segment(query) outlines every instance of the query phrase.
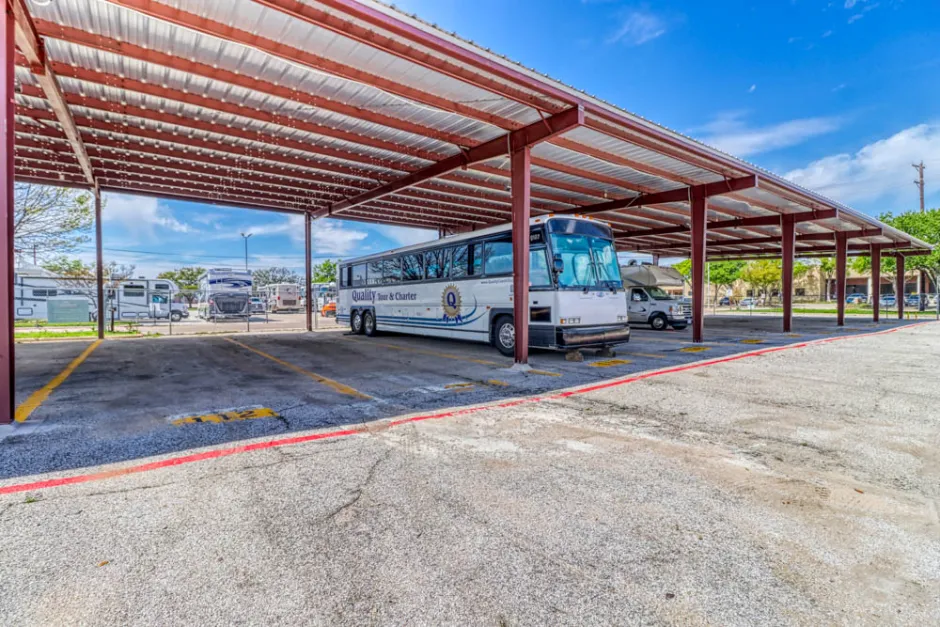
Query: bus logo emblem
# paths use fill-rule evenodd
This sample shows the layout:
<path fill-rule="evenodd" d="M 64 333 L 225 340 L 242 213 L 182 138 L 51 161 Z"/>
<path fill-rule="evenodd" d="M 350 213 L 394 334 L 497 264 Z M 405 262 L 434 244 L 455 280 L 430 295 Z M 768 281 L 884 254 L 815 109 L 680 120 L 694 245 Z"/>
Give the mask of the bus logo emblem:
<path fill-rule="evenodd" d="M 456 285 L 450 284 L 444 290 L 442 296 L 442 305 L 444 313 L 444 320 L 460 320 L 461 298 L 460 293 Z"/>

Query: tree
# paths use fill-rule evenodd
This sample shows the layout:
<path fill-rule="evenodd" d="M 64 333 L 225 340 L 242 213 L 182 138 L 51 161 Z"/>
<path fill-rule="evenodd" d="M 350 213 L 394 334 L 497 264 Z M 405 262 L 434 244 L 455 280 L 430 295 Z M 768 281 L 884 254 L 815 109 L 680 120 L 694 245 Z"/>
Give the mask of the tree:
<path fill-rule="evenodd" d="M 75 280 L 88 280 L 92 286 L 96 280 L 96 264 L 86 264 L 79 259 L 72 259 L 64 255 L 60 255 L 43 263 L 42 267 L 59 277 Z M 103 276 L 104 281 L 119 281 L 132 278 L 137 266 L 131 264 L 119 264 L 112 261 L 104 265 Z"/>
<path fill-rule="evenodd" d="M 89 232 L 93 224 L 93 208 L 92 197 L 89 193 L 67 188 L 26 183 L 15 183 L 14 188 L 14 247 L 24 253 L 44 256 L 73 252 L 78 246 L 90 240 Z"/>
<path fill-rule="evenodd" d="M 739 261 L 720 261 L 706 263 L 706 281 L 715 286 L 716 290 L 716 298 L 718 290 L 724 287 L 731 288 L 735 282 L 741 278 L 741 271 L 746 266 L 745 262 Z M 683 260 L 672 267 L 685 278 L 687 283 L 691 284 L 691 260 Z"/>
<path fill-rule="evenodd" d="M 189 305 L 192 305 L 197 296 L 199 279 L 205 273 L 205 269 L 201 267 L 184 267 L 174 270 L 160 273 L 157 278 L 171 280 L 180 288 L 180 296 L 186 299 Z"/>
<path fill-rule="evenodd" d="M 913 211 L 900 214 L 896 216 L 890 213 L 882 215 L 880 219 L 887 224 L 935 246 L 930 255 L 913 256 L 905 259 L 905 270 L 923 270 L 930 276 L 935 286 L 940 282 L 940 248 L 936 248 L 940 243 L 940 209 L 935 208 L 925 212 Z M 888 261 L 893 264 L 895 260 L 886 258 L 883 262 Z"/>
<path fill-rule="evenodd" d="M 313 267 L 312 272 L 312 282 L 317 283 L 329 283 L 336 281 L 337 263 L 328 259 Z"/>
<path fill-rule="evenodd" d="M 781 264 L 780 260 L 762 259 L 758 259 L 747 263 L 741 272 L 741 279 L 751 285 L 758 290 L 767 294 L 769 302 L 772 288 L 780 284 L 782 275 Z"/>
<path fill-rule="evenodd" d="M 302 284 L 302 279 L 296 272 L 285 267 L 270 267 L 270 268 L 255 270 L 252 274 L 254 287 L 262 287 L 268 285 L 282 283 L 287 283 Z"/>

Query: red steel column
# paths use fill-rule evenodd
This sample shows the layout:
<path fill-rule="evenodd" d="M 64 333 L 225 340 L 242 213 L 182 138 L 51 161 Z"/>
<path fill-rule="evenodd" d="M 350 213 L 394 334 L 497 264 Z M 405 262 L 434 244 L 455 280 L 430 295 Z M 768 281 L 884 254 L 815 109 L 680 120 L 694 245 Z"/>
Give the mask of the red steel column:
<path fill-rule="evenodd" d="M 793 276 L 795 241 L 795 220 L 793 216 L 785 215 L 782 220 L 782 287 L 783 309 L 783 331 L 789 333 L 792 327 L 793 303 Z"/>
<path fill-rule="evenodd" d="M 312 256 L 311 233 L 311 214 L 305 211 L 305 284 L 306 296 L 305 300 L 306 330 L 312 331 L 313 292 L 312 287 Z"/>
<path fill-rule="evenodd" d="M 0 297 L 3 301 L 0 307 L 0 424 L 12 423 L 15 410 L 14 381 L 15 370 L 14 349 L 14 300 L 13 296 L 14 274 L 14 57 L 14 16 L 9 2 L 6 2 L 6 18 L 0 50 L 2 57 L 3 78 L 0 82 L 0 97 L 3 103 L 3 119 L 0 125 L 0 174 L 3 178 L 3 192 L 0 201 L 0 241 L 4 248 L 0 254 Z"/>
<path fill-rule="evenodd" d="M 905 296 L 905 259 L 903 255 L 899 254 L 896 257 L 897 274 L 896 277 L 896 294 L 898 318 L 899 320 L 903 319 L 905 306 L 904 300 Z"/>
<path fill-rule="evenodd" d="M 872 244 L 871 248 L 872 290 L 873 322 L 880 322 L 880 305 L 881 283 L 881 247 L 877 244 Z"/>
<path fill-rule="evenodd" d="M 96 257 L 96 285 L 97 307 L 97 327 L 98 339 L 104 339 L 106 312 L 106 304 L 104 296 L 103 279 L 103 266 L 102 219 L 101 210 L 102 212 L 101 193 L 96 183 L 94 191 L 95 211 L 95 235 Z"/>
<path fill-rule="evenodd" d="M 515 339 L 515 364 L 527 364 L 529 343 L 529 256 L 530 190 L 530 148 L 526 147 L 511 153 L 512 233 L 513 259 L 513 292 Z"/>
<path fill-rule="evenodd" d="M 652 254 L 652 263 L 655 267 L 660 265 L 660 255 L 656 254 Z"/>
<path fill-rule="evenodd" d="M 704 318 L 704 303 L 705 295 L 704 291 L 706 256 L 706 235 L 707 201 L 703 187 L 696 186 L 691 188 L 691 219 L 692 305 L 692 341 L 698 343 L 703 342 Z"/>
<path fill-rule="evenodd" d="M 844 326 L 845 321 L 846 295 L 847 248 L 847 237 L 842 233 L 836 232 L 836 264 L 837 288 L 836 292 L 837 304 L 837 326 Z"/>

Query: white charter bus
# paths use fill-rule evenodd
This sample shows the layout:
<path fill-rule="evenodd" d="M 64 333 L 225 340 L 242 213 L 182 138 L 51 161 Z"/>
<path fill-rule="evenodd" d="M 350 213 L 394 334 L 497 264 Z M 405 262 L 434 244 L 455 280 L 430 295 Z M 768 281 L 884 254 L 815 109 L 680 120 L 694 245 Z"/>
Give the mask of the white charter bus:
<path fill-rule="evenodd" d="M 347 261 L 339 264 L 337 322 L 349 324 L 353 332 L 372 336 L 378 330 L 481 341 L 493 344 L 506 356 L 514 353 L 512 227 L 508 224 Z M 555 349 L 601 348 L 629 341 L 628 313 L 612 233 L 607 225 L 591 218 L 570 216 L 541 216 L 530 221 L 530 329 L 530 346 Z"/>

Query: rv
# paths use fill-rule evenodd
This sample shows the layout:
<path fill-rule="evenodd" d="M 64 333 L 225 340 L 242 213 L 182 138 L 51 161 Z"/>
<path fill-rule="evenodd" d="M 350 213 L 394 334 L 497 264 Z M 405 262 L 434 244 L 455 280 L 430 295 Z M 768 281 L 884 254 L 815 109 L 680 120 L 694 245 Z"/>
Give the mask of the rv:
<path fill-rule="evenodd" d="M 680 288 L 684 286 L 684 279 L 680 273 L 672 268 L 631 262 L 631 264 L 619 267 L 627 299 L 629 320 L 630 324 L 649 324 L 654 330 L 664 330 L 670 326 L 677 330 L 685 329 L 691 322 L 691 306 L 688 302 L 680 301 L 662 288 Z"/>
<path fill-rule="evenodd" d="M 23 265 L 14 270 L 14 317 L 19 320 L 49 320 L 49 300 L 84 300 L 87 304 L 80 319 L 70 321 L 74 322 L 89 321 L 93 319 L 95 308 L 95 288 L 93 284 L 89 286 L 87 279 L 71 279 L 60 277 L 39 266 Z"/>
<path fill-rule="evenodd" d="M 273 313 L 284 311 L 299 311 L 301 306 L 300 295 L 300 286 L 293 284 L 282 283 L 280 284 L 271 284 L 259 288 L 259 294 L 265 303 L 266 311 Z"/>
<path fill-rule="evenodd" d="M 207 320 L 213 320 L 227 318 L 246 318 L 250 316 L 252 281 L 252 274 L 248 271 L 234 270 L 230 268 L 217 268 L 208 270 L 199 279 L 199 301 L 197 307 L 197 316 Z"/>
<path fill-rule="evenodd" d="M 73 307 L 75 322 L 97 319 L 97 292 L 93 279 L 60 277 L 38 266 L 24 266 L 15 273 L 14 297 L 15 301 L 15 318 L 21 319 L 50 320 L 50 310 L 55 305 L 64 306 L 68 300 L 75 306 L 84 301 L 84 306 Z M 104 283 L 107 302 L 106 316 L 111 316 L 112 310 L 116 320 L 169 319 L 178 321 L 189 315 L 187 305 L 175 301 L 180 289 L 170 280 L 138 278 Z M 78 315 L 78 309 L 84 310 Z"/>

